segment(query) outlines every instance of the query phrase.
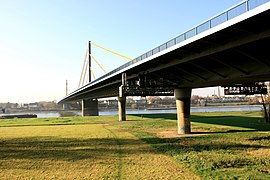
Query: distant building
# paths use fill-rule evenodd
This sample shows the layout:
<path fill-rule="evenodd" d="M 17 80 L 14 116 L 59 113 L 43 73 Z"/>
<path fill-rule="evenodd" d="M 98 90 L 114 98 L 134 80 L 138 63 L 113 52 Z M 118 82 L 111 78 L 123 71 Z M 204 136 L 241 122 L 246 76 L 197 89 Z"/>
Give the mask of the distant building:
<path fill-rule="evenodd" d="M 118 101 L 116 100 L 104 100 L 103 103 L 109 105 L 107 106 L 113 105 L 117 105 L 118 103 Z"/>
<path fill-rule="evenodd" d="M 28 107 L 31 108 L 38 108 L 39 107 L 38 103 L 29 103 Z"/>

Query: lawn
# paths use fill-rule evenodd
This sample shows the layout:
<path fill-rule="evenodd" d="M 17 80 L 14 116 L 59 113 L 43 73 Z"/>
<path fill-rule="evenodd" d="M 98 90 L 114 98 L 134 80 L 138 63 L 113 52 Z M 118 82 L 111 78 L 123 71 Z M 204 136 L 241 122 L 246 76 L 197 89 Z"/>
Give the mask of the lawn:
<path fill-rule="evenodd" d="M 148 115 L 129 115 L 126 122 L 117 122 L 117 116 L 83 117 L 48 118 L 40 119 L 24 119 L 0 120 L 0 179 L 270 179 L 270 125 L 263 122 L 259 112 L 228 112 L 226 113 L 193 113 L 191 118 L 192 124 L 192 134 L 188 136 L 176 135 L 176 114 Z"/>
<path fill-rule="evenodd" d="M 0 179 L 161 179 L 175 179 L 179 178 L 196 179 L 196 175 L 182 165 L 177 163 L 171 157 L 159 152 L 130 133 L 121 128 L 116 116 L 108 116 L 104 117 L 80 117 L 58 118 L 1 120 L 0 125 Z"/>

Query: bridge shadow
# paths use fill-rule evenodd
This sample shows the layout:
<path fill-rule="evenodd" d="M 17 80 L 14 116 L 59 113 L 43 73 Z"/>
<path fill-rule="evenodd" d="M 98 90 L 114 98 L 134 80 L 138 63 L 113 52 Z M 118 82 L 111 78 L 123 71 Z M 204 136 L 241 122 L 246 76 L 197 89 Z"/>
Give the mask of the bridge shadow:
<path fill-rule="evenodd" d="M 191 122 L 200 123 L 204 124 L 204 126 L 208 124 L 210 125 L 227 126 L 233 127 L 237 129 L 230 129 L 225 132 L 238 132 L 259 131 L 269 131 L 270 129 L 270 123 L 265 123 L 263 119 L 264 118 L 252 116 L 252 114 L 246 113 L 246 115 L 238 115 L 240 116 L 234 115 L 230 115 L 227 113 L 224 115 L 208 115 L 210 116 L 204 115 L 191 115 Z M 152 114 L 132 115 L 133 116 L 154 119 L 162 121 L 163 120 L 167 120 L 176 121 L 177 117 L 177 115 L 172 113 L 173 114 Z M 196 132 L 196 134 L 204 133 L 206 132 Z M 243 128 L 247 128 L 245 129 L 243 131 Z M 218 133 L 216 132 L 211 132 L 214 133 Z"/>
<path fill-rule="evenodd" d="M 173 113 L 163 113 L 165 114 L 159 113 L 161 114 L 132 114 L 128 116 L 133 116 L 143 118 L 157 119 L 170 120 L 176 120 L 177 116 L 177 114 Z"/>
<path fill-rule="evenodd" d="M 170 149 L 175 151 L 179 151 L 179 153 L 183 152 L 183 150 L 187 152 L 194 151 L 200 152 L 204 151 L 221 150 L 243 150 L 249 148 L 270 148 L 270 146 L 269 145 L 249 144 L 244 144 L 240 142 L 239 143 L 225 142 L 206 142 L 206 141 L 215 139 L 219 139 L 218 138 L 210 137 L 209 138 L 205 137 L 185 137 L 184 139 L 174 138 L 168 138 L 148 137 L 144 137 L 146 138 L 141 138 L 141 140 L 147 143 L 152 145 L 158 150 L 162 152 L 162 151 L 166 151 Z M 254 141 L 258 139 L 265 139 L 269 140 L 269 136 L 265 137 L 256 137 L 248 139 L 248 141 Z M 194 142 L 197 141 L 197 143 Z"/>
<path fill-rule="evenodd" d="M 83 159 L 88 159 L 91 161 L 102 160 L 106 160 L 110 159 L 113 161 L 118 158 L 119 154 L 122 156 L 128 156 L 133 154 L 137 155 L 138 154 L 151 153 L 148 149 L 142 146 L 140 140 L 124 138 L 118 139 L 114 137 L 102 138 L 90 138 L 86 139 L 68 138 L 62 138 L 51 136 L 39 136 L 37 137 L 28 137 L 18 138 L 4 139 L 0 139 L 0 163 L 2 159 L 3 160 L 26 159 L 31 160 L 45 160 L 43 159 L 52 160 L 69 161 L 73 162 L 75 161 L 79 161 Z"/>
<path fill-rule="evenodd" d="M 263 118 L 258 117 L 246 116 L 227 115 L 215 116 L 204 116 L 195 115 L 191 116 L 191 122 L 201 123 L 206 124 L 214 125 L 225 126 L 236 127 L 241 128 L 241 130 L 233 129 L 228 130 L 227 132 L 239 132 L 258 131 L 269 131 L 270 129 L 270 123 L 265 123 L 263 119 Z M 242 130 L 242 128 L 246 128 L 248 130 Z"/>
<path fill-rule="evenodd" d="M 92 161 L 99 160 L 106 160 L 110 159 L 114 160 L 118 158 L 119 154 L 123 157 L 127 157 L 131 155 L 148 154 L 156 154 L 157 152 L 151 150 L 141 142 L 141 140 L 152 146 L 161 152 L 169 148 L 176 149 L 186 149 L 190 145 L 193 151 L 231 149 L 258 148 L 264 148 L 262 147 L 270 148 L 270 146 L 266 145 L 234 143 L 230 142 L 226 143 L 222 142 L 211 142 L 210 144 L 207 139 L 214 139 L 211 136 L 205 137 L 200 136 L 180 138 L 159 138 L 150 133 L 144 132 L 137 132 L 132 133 L 140 139 L 128 138 L 124 137 L 117 139 L 115 137 L 107 138 L 90 138 L 86 139 L 68 138 L 62 138 L 51 136 L 29 137 L 5 139 L 0 140 L 0 159 L 3 160 L 26 159 L 31 160 L 53 160 L 70 161 L 72 162 L 84 159 L 88 159 Z M 255 136 L 246 139 L 249 141 L 253 141 L 270 140 L 269 134 L 265 135 Z M 202 143 L 194 144 L 194 139 L 199 141 L 204 140 L 209 143 Z"/>

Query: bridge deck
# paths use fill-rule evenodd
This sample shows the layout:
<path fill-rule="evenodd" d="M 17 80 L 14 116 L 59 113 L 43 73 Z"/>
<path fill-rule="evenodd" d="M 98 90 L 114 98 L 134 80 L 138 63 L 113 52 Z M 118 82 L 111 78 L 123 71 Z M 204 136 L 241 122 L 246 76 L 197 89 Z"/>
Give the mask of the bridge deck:
<path fill-rule="evenodd" d="M 269 22 L 270 12 L 270 5 L 269 0 L 249 0 L 238 4 L 232 8 L 204 22 L 198 26 L 159 46 L 103 76 L 70 94 L 59 102 L 74 101 L 86 98 L 95 98 L 119 96 L 119 87 L 122 83 L 122 73 L 126 73 L 127 81 L 134 83 L 142 78 L 147 78 L 148 81 L 161 87 L 167 87 L 170 89 L 182 87 L 189 87 L 193 88 L 220 85 L 230 85 L 236 83 L 262 81 L 270 80 L 269 64 L 270 66 L 270 57 L 267 47 L 270 41 L 270 26 Z"/>

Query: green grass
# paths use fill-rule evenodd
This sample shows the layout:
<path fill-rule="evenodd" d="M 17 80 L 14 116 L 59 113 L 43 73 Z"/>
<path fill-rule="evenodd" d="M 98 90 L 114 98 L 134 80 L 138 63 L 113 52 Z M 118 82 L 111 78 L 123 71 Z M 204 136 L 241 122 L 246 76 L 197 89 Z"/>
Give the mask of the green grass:
<path fill-rule="evenodd" d="M 173 157 L 178 162 L 183 164 L 204 179 L 270 179 L 270 124 L 263 123 L 259 112 L 227 112 L 225 113 L 194 113 L 191 118 L 192 122 L 192 129 L 195 135 L 198 134 L 204 134 L 208 131 L 207 135 L 199 136 L 168 138 L 161 138 L 157 136 L 158 132 L 164 130 L 161 128 L 154 131 L 145 131 L 145 129 L 151 129 L 152 127 L 150 121 L 158 121 L 155 123 L 163 124 L 159 121 L 164 121 L 167 127 L 169 122 L 173 122 L 174 114 L 168 115 L 162 115 L 160 119 L 155 117 L 153 118 L 149 115 L 150 120 L 147 122 L 137 123 L 137 125 L 133 125 L 133 127 L 138 127 L 142 125 L 142 131 L 133 131 L 133 134 L 152 146 L 160 152 Z"/>
<path fill-rule="evenodd" d="M 224 113 L 193 113 L 191 118 L 193 135 L 189 136 L 176 136 L 176 114 L 144 115 L 131 115 L 127 117 L 128 121 L 124 122 L 117 122 L 118 116 L 52 118 L 0 120 L 0 173 L 1 179 L 100 179 L 196 179 L 200 178 L 205 179 L 270 179 L 270 124 L 263 123 L 260 112 L 228 112 Z"/>
<path fill-rule="evenodd" d="M 0 121 L 0 179 L 149 179 L 149 177 L 156 179 L 175 179 L 187 177 L 189 179 L 196 179 L 196 175 L 166 155 L 159 153 L 149 145 L 140 140 L 120 127 L 122 123 L 117 122 L 117 116 L 107 116 L 105 117 L 86 117 L 39 119 L 22 119 L 6 120 Z"/>
<path fill-rule="evenodd" d="M 51 125 L 49 126 L 56 125 L 69 125 L 88 124 L 98 123 L 101 124 L 106 123 L 105 120 L 109 120 L 107 121 L 113 120 L 117 120 L 118 116 L 110 116 L 109 118 L 106 116 L 98 116 L 100 117 L 94 116 L 90 118 L 88 117 L 83 117 L 75 116 L 73 117 L 69 117 L 49 118 L 34 118 L 16 119 L 18 118 L 12 119 L 4 119 L 0 120 L 0 127 L 4 127 L 4 126 L 8 127 L 21 126 L 42 126 Z"/>

